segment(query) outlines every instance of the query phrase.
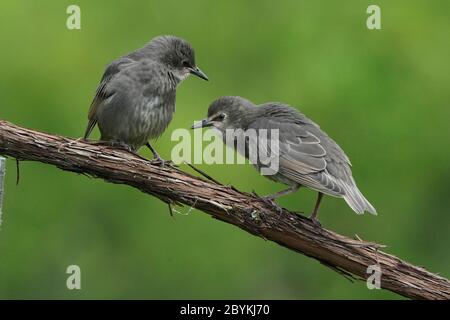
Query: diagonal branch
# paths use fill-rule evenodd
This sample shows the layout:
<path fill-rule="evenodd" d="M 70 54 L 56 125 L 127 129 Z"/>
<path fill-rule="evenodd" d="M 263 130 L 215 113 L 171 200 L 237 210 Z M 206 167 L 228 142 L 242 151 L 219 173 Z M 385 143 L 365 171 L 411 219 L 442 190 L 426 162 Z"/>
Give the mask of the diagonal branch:
<path fill-rule="evenodd" d="M 377 265 L 381 268 L 381 287 L 409 298 L 424 299 L 450 299 L 450 281 L 404 261 L 392 255 L 379 251 L 380 245 L 364 242 L 359 239 L 354 240 L 325 229 L 317 227 L 306 218 L 285 210 L 281 214 L 269 205 L 250 194 L 238 191 L 232 187 L 222 185 L 193 176 L 175 168 L 166 166 L 162 168 L 149 161 L 127 152 L 100 145 L 93 145 L 80 141 L 22 128 L 0 119 L 0 155 L 13 157 L 20 160 L 38 161 L 56 166 L 61 169 L 104 179 L 109 182 L 129 185 L 169 203 L 184 204 L 194 207 L 218 219 L 236 226 L 252 234 L 277 243 L 285 247 L 313 258 L 345 275 L 363 280 L 367 278 L 367 267 Z"/>

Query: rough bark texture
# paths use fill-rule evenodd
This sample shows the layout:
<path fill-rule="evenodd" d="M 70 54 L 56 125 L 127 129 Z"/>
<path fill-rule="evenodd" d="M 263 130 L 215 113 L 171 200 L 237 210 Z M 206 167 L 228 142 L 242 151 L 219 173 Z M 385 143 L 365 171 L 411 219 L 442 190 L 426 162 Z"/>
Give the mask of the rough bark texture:
<path fill-rule="evenodd" d="M 162 168 L 151 162 L 130 153 L 104 146 L 89 144 L 85 142 L 25 129 L 0 120 L 0 154 L 22 160 L 38 161 L 56 166 L 61 169 L 104 179 L 109 182 L 129 185 L 169 203 L 184 204 L 194 207 L 218 219 L 234 225 L 252 234 L 277 243 L 290 249 L 318 260 L 325 265 L 345 275 L 364 280 L 368 277 L 367 268 L 372 265 L 378 265 L 382 270 L 381 287 L 409 298 L 424 299 L 450 299 L 450 281 L 427 271 L 423 268 L 412 265 L 392 255 L 380 251 L 378 245 L 348 238 L 326 229 L 315 226 L 306 218 L 286 210 L 281 213 L 268 204 L 250 194 L 238 191 L 232 187 L 222 185 L 193 176 L 175 168 L 166 166 Z"/>

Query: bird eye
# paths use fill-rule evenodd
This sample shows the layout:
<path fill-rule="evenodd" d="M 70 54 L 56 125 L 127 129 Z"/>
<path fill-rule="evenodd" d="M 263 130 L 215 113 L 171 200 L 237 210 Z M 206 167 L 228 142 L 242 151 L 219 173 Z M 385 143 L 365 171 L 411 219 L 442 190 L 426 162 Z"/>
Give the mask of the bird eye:
<path fill-rule="evenodd" d="M 183 67 L 189 67 L 189 62 L 187 60 L 183 60 L 182 63 Z"/>
<path fill-rule="evenodd" d="M 226 115 L 225 113 L 221 113 L 214 119 L 218 121 L 223 121 L 225 119 Z"/>

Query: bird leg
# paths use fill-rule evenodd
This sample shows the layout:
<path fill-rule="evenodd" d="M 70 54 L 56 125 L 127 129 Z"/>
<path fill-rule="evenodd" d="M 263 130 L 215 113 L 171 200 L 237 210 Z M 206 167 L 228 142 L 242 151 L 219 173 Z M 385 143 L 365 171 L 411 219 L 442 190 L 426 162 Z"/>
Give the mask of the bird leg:
<path fill-rule="evenodd" d="M 268 204 L 278 211 L 278 213 L 280 213 L 281 214 L 283 210 L 273 199 L 265 197 L 259 197 L 262 201 Z"/>
<path fill-rule="evenodd" d="M 260 197 L 263 201 L 271 205 L 281 213 L 283 209 L 277 204 L 274 200 L 284 195 L 297 191 L 300 187 L 300 185 L 295 185 L 285 190 L 280 191 L 274 194 Z"/>
<path fill-rule="evenodd" d="M 168 160 L 163 160 L 154 148 L 150 143 L 151 142 L 148 142 L 144 145 L 147 146 L 149 148 L 153 155 L 154 159 L 158 162 L 159 162 L 160 166 L 164 167 L 166 163 L 170 165 L 172 165 L 172 161 Z"/>
<path fill-rule="evenodd" d="M 315 225 L 320 226 L 322 226 L 321 225 L 317 218 L 318 211 L 323 195 L 323 193 L 319 192 L 318 195 L 316 203 L 312 214 L 311 214 L 310 218 Z"/>
<path fill-rule="evenodd" d="M 280 191 L 271 195 L 264 196 L 261 198 L 265 198 L 267 200 L 273 200 L 277 199 L 277 198 L 290 193 L 297 191 L 300 187 L 300 185 L 294 185 L 289 188 L 285 190 Z"/>

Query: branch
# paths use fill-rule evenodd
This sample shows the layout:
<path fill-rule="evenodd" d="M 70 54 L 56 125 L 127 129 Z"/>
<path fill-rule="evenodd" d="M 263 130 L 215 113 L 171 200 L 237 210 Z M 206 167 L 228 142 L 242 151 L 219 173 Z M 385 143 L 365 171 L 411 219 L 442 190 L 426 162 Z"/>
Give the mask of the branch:
<path fill-rule="evenodd" d="M 176 168 L 166 166 L 161 168 L 157 164 L 130 153 L 105 146 L 89 144 L 81 141 L 39 132 L 19 127 L 0 119 L 0 154 L 22 160 L 37 161 L 53 165 L 61 169 L 103 179 L 109 182 L 129 185 L 156 197 L 169 204 L 185 204 L 199 209 L 215 218 L 234 225 L 252 234 L 277 243 L 285 247 L 318 260 L 323 264 L 345 275 L 362 280 L 366 279 L 368 266 L 378 265 L 381 270 L 381 287 L 409 298 L 422 299 L 450 299 L 450 281 L 379 250 L 380 245 L 347 238 L 332 231 L 317 227 L 304 217 L 283 209 L 281 213 L 268 204 L 253 195 L 236 190 L 232 187 L 219 184 L 190 175 Z"/>

